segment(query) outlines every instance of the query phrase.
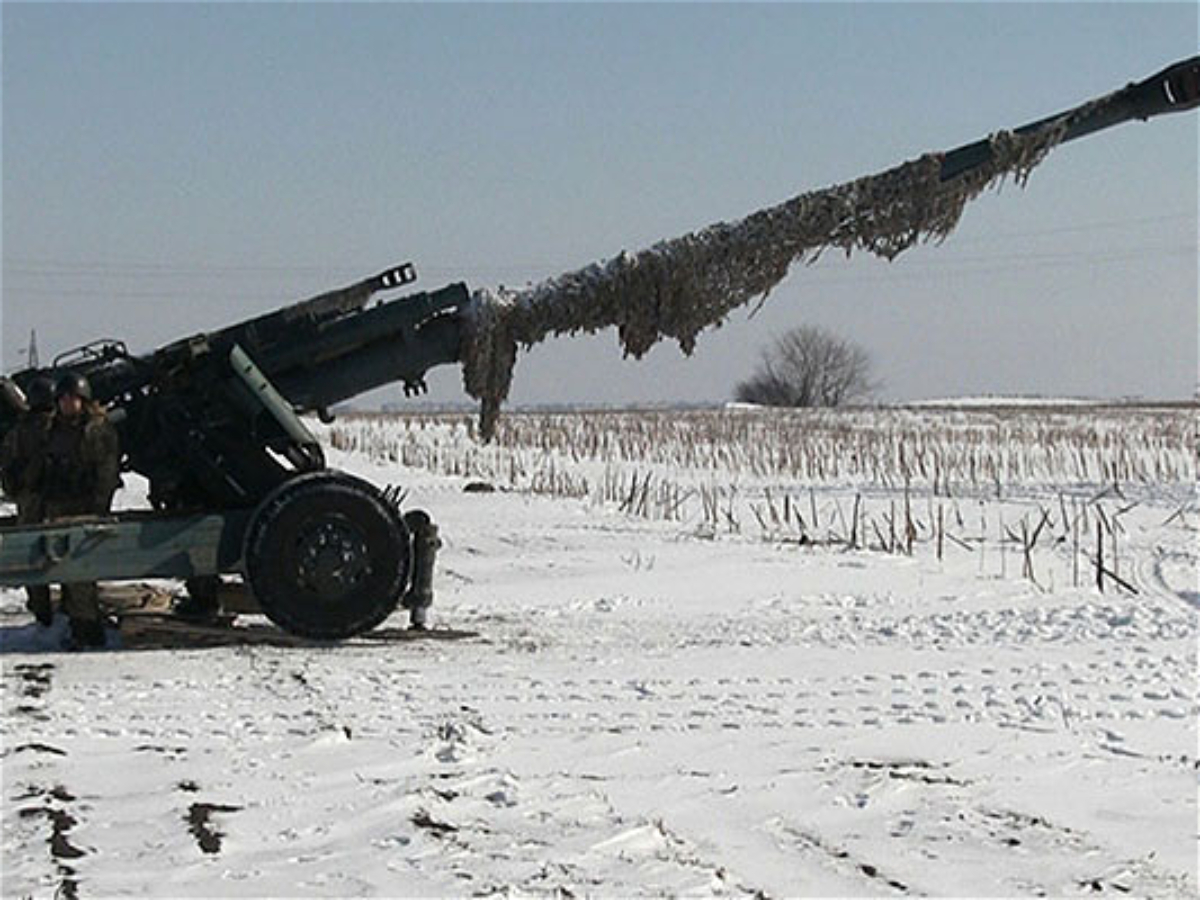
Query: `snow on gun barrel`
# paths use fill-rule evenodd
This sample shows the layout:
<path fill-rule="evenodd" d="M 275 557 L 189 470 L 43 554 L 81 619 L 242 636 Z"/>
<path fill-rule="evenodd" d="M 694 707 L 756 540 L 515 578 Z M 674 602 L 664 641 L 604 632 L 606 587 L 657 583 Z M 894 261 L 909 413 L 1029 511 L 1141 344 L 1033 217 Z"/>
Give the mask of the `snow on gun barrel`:
<path fill-rule="evenodd" d="M 700 331 L 721 322 L 731 311 L 769 293 L 797 262 L 812 263 L 827 249 L 866 251 L 889 260 L 921 241 L 943 240 L 957 225 L 967 202 L 1010 177 L 1023 187 L 1033 169 L 1059 144 L 1126 121 L 1193 109 L 1200 103 L 1200 59 L 1200 55 L 1174 64 L 1152 76 L 1067 111 L 947 152 L 932 152 L 878 174 L 800 195 L 731 223 L 721 223 L 552 278 L 522 290 L 476 290 L 462 350 L 465 391 L 481 401 L 481 435 L 492 437 L 501 405 L 509 393 L 519 345 L 528 348 L 552 335 L 591 333 L 615 325 L 625 354 L 640 357 L 661 338 L 675 338 L 685 354 L 691 354 Z"/>

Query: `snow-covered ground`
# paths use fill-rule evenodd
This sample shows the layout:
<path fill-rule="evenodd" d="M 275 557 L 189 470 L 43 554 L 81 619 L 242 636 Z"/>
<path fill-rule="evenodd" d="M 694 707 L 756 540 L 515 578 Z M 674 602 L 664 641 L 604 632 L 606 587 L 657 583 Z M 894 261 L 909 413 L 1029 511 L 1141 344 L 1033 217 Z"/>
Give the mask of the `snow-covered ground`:
<path fill-rule="evenodd" d="M 939 559 L 929 542 L 912 555 L 713 529 L 621 513 L 620 503 L 515 492 L 463 493 L 469 475 L 442 475 L 335 451 L 332 464 L 409 489 L 409 503 L 432 511 L 444 537 L 433 624 L 478 632 L 475 639 L 295 649 L 261 647 L 64 654 L 25 615 L 18 592 L 0 591 L 0 658 L 3 664 L 3 896 L 550 896 L 707 895 L 1194 896 L 1197 890 L 1197 525 L 1193 485 L 1121 485 L 1121 571 L 1138 594 L 1073 578 L 1059 547 L 1036 559 L 1041 584 L 1021 576 L 1019 555 L 948 545 Z"/>

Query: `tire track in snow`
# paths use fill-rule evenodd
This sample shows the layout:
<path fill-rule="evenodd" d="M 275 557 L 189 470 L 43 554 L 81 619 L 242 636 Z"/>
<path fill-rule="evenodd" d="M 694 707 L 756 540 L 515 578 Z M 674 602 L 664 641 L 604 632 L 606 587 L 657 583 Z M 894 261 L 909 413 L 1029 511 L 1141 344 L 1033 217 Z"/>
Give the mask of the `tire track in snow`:
<path fill-rule="evenodd" d="M 601 779 L 591 779 L 567 772 L 519 775 L 489 762 L 504 742 L 506 728 L 491 725 L 471 706 L 446 716 L 429 735 L 423 754 L 436 765 L 433 781 L 406 802 L 416 807 L 409 820 L 429 835 L 439 852 L 428 860 L 428 848 L 409 857 L 423 870 L 444 869 L 470 885 L 474 895 L 511 894 L 566 897 L 594 895 L 631 896 L 697 893 L 726 896 L 766 896 L 719 863 L 708 859 L 702 849 L 669 828 L 660 818 L 621 814 L 608 796 Z M 487 871 L 483 884 L 472 872 Z"/>
<path fill-rule="evenodd" d="M 1138 583 L 1149 589 L 1150 595 L 1167 599 L 1172 602 L 1182 604 L 1193 612 L 1200 611 L 1200 585 L 1197 578 L 1197 571 L 1200 566 L 1200 558 L 1193 548 L 1169 548 L 1157 544 L 1149 551 L 1138 556 L 1136 563 Z"/>
<path fill-rule="evenodd" d="M 1181 720 L 1200 713 L 1191 683 L 1189 661 L 1181 656 L 1148 656 L 1140 666 L 1134 654 L 1133 661 L 1123 656 L 1097 659 L 1092 665 L 1063 664 L 928 668 L 916 672 L 864 673 L 809 677 L 614 677 L 568 678 L 556 683 L 511 674 L 501 682 L 482 681 L 471 688 L 476 705 L 491 710 L 500 730 L 515 734 L 583 735 L 601 733 L 703 732 L 812 728 L 881 729 L 897 725 L 977 723 L 1052 731 L 1108 727 L 1121 721 L 1159 718 Z M 446 708 L 462 697 L 458 683 L 427 685 L 434 708 Z"/>

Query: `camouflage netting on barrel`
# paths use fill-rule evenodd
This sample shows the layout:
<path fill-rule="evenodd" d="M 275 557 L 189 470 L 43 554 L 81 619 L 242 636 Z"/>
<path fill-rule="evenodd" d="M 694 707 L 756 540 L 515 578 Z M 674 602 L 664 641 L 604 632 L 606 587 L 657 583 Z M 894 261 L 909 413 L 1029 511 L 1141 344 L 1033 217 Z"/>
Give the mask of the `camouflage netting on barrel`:
<path fill-rule="evenodd" d="M 966 202 L 1011 176 L 1021 184 L 1063 136 L 1065 121 L 1027 135 L 1000 132 L 990 137 L 992 160 L 944 183 L 940 177 L 944 153 L 928 154 L 876 175 L 804 194 L 731 223 L 720 223 L 632 254 L 626 253 L 520 290 L 478 291 L 464 351 L 464 385 L 469 394 L 482 401 L 481 434 L 487 440 L 494 432 L 498 412 L 509 391 L 519 345 L 527 348 L 552 335 L 591 333 L 615 325 L 625 354 L 640 357 L 661 338 L 675 338 L 686 355 L 692 352 L 699 332 L 722 321 L 730 311 L 768 293 L 785 277 L 794 262 L 812 263 L 827 249 L 866 251 L 889 260 L 918 242 L 943 239 L 957 226 Z"/>

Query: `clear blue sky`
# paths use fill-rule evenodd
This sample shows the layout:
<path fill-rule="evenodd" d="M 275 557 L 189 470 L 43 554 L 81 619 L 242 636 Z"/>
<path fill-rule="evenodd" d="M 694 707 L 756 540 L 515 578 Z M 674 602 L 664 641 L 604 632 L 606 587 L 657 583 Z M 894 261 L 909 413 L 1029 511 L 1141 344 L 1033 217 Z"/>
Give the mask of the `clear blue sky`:
<path fill-rule="evenodd" d="M 35 326 L 44 356 L 99 336 L 123 337 L 137 350 L 271 308 L 412 259 L 428 288 L 461 279 L 473 286 L 525 283 L 889 166 L 930 149 L 945 149 L 1077 104 L 1198 51 L 1195 4 L 449 5 L 84 5 L 3 3 L 3 363 L 12 369 Z M 980 393 L 1190 396 L 1197 380 L 1197 115 L 1117 128 L 1059 149 L 1022 190 L 1011 185 L 974 203 L 946 245 L 915 249 L 894 263 L 830 258 L 791 275 L 755 318 L 738 313 L 685 360 L 673 344 L 659 347 L 640 363 L 622 360 L 613 334 L 542 345 L 518 366 L 516 402 L 626 402 L 723 400 L 774 333 L 801 322 L 825 325 L 869 348 L 891 399 Z M 435 399 L 463 399 L 457 368 L 432 378 Z"/>

